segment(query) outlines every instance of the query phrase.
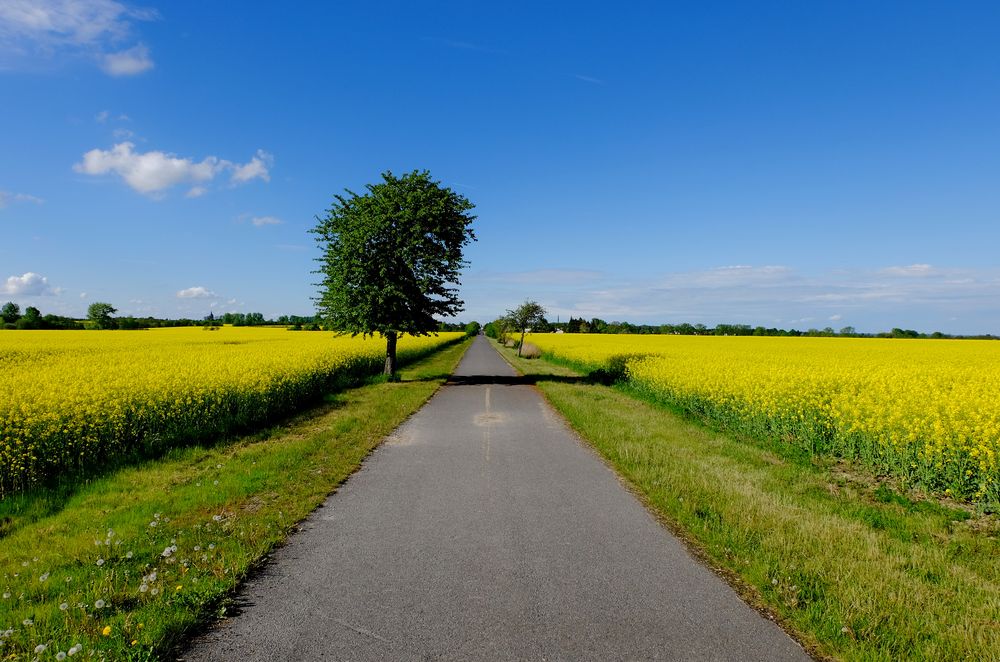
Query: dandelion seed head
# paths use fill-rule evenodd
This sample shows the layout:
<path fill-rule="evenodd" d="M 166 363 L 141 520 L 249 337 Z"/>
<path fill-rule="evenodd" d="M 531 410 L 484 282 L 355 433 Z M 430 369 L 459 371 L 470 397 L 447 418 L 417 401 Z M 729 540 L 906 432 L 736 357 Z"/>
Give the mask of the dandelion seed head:
<path fill-rule="evenodd" d="M 46 650 L 47 646 L 44 644 L 40 644 L 35 647 L 34 651 L 36 654 L 40 654 L 44 652 Z"/>
<path fill-rule="evenodd" d="M 67 602 L 64 602 L 59 605 L 59 609 L 63 611 L 64 611 L 68 610 L 69 606 Z"/>
<path fill-rule="evenodd" d="M 49 577 L 50 573 L 46 572 L 47 573 L 43 573 L 39 578 L 40 583 L 41 582 L 45 582 Z"/>
<path fill-rule="evenodd" d="M 98 558 L 96 564 L 99 567 L 104 565 L 105 561 L 103 558 Z"/>
<path fill-rule="evenodd" d="M 99 599 L 95 601 L 94 605 L 96 609 L 103 609 L 106 603 L 103 599 Z"/>

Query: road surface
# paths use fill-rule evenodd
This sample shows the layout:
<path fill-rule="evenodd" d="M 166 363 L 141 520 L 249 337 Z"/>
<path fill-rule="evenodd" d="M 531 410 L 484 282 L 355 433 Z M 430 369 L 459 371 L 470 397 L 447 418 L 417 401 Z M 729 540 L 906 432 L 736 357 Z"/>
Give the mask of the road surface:
<path fill-rule="evenodd" d="M 803 649 L 774 624 L 743 603 L 729 586 L 700 564 L 623 488 L 610 469 L 567 428 L 532 386 L 517 383 L 515 372 L 482 337 L 476 339 L 448 384 L 366 460 L 362 468 L 319 508 L 240 592 L 241 611 L 198 638 L 182 657 L 183 661 L 252 660 L 809 660 Z"/>

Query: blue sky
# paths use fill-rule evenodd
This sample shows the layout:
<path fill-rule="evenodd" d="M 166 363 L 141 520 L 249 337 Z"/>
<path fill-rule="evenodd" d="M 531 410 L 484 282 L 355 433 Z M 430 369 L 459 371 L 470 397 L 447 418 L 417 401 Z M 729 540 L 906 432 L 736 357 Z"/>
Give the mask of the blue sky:
<path fill-rule="evenodd" d="M 579 316 L 639 322 L 737 323 L 878 331 L 896 326 L 956 333 L 1000 332 L 1000 6 L 995 3 L 893 2 L 507 2 L 345 2 L 285 3 L 145 2 L 102 0 L 5 0 L 0 15 L 0 299 L 80 317 L 92 301 L 111 301 L 122 313 L 196 317 L 227 311 L 311 314 L 316 248 L 310 229 L 339 191 L 377 180 L 381 171 L 424 169 L 477 204 L 476 233 L 462 285 L 466 319 L 486 321 L 528 297 L 543 303 L 552 319 Z"/>

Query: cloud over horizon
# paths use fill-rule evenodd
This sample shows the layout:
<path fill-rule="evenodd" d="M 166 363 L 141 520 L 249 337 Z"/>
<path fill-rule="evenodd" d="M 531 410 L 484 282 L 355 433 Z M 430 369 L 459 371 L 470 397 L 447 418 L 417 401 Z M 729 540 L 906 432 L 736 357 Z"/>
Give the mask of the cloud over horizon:
<path fill-rule="evenodd" d="M 27 272 L 20 276 L 13 276 L 8 277 L 0 289 L 3 294 L 17 296 L 53 296 L 58 294 L 58 289 L 50 286 L 47 278 L 39 274 L 32 272 Z"/>
<path fill-rule="evenodd" d="M 494 310 L 482 310 L 482 303 L 470 306 L 470 315 L 491 319 L 525 298 L 525 283 L 534 287 L 527 295 L 547 307 L 549 319 L 579 317 L 652 324 L 688 322 L 709 324 L 728 323 L 786 327 L 821 327 L 834 323 L 874 332 L 899 326 L 957 333 L 997 333 L 1000 316 L 1000 269 L 960 269 L 919 264 L 868 269 L 846 269 L 812 274 L 793 267 L 778 265 L 763 266 L 737 265 L 662 274 L 658 277 L 630 278 L 582 270 L 564 269 L 566 277 L 538 278 L 536 272 L 470 273 L 463 281 L 466 300 L 499 301 Z M 940 319 L 952 322 L 955 328 L 941 328 Z"/>

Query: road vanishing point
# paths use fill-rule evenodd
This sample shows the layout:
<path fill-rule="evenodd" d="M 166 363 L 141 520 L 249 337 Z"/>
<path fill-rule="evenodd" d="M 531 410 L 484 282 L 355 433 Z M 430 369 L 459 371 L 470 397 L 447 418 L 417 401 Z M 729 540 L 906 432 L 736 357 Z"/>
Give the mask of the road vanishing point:
<path fill-rule="evenodd" d="M 810 660 L 804 650 L 772 622 L 745 604 L 725 582 L 704 567 L 643 507 L 593 451 L 572 432 L 532 385 L 518 383 L 515 372 L 483 337 L 476 338 L 447 385 L 373 453 L 358 472 L 310 516 L 237 595 L 239 611 L 196 639 L 180 659 L 190 662 L 233 660 L 602 660 Z"/>

